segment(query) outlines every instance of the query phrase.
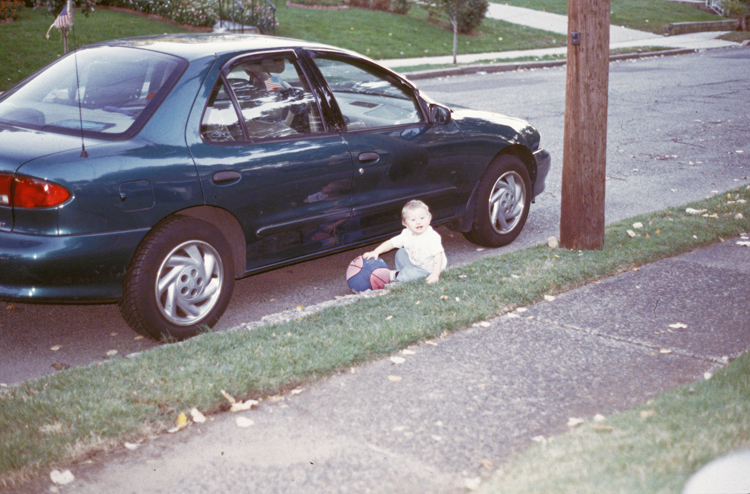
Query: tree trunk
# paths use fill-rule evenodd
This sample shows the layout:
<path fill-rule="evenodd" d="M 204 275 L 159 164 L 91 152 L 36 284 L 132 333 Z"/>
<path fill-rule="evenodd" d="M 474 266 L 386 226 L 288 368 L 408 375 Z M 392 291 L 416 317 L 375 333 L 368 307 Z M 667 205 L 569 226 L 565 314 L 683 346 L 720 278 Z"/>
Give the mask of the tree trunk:
<path fill-rule="evenodd" d="M 566 92 L 564 131 L 560 235 L 562 247 L 570 249 L 601 249 L 604 241 L 605 186 L 609 56 L 609 34 L 610 0 L 568 0 L 568 30 Z"/>

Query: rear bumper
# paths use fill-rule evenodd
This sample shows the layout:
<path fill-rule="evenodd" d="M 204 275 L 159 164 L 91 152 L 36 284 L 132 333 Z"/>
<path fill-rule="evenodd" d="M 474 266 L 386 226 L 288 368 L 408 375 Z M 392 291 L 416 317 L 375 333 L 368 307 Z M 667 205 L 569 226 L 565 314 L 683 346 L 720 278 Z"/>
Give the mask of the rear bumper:
<path fill-rule="evenodd" d="M 143 230 L 72 236 L 42 236 L 0 232 L 0 299 L 27 302 L 98 302 L 113 301 L 122 296 L 122 283 L 125 271 L 138 245 L 149 230 Z"/>
<path fill-rule="evenodd" d="M 533 153 L 536 163 L 536 175 L 533 187 L 533 191 L 532 200 L 545 190 L 545 181 L 551 167 L 551 156 L 549 152 L 544 149 L 539 149 Z"/>

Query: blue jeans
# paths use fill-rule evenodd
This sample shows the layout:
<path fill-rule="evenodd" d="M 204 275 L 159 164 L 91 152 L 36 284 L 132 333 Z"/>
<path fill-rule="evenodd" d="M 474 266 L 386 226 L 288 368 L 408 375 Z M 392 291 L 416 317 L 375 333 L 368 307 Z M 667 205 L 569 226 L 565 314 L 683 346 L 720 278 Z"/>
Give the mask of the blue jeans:
<path fill-rule="evenodd" d="M 412 264 L 405 249 L 401 247 L 397 252 L 395 258 L 395 265 L 398 272 L 397 281 L 402 282 L 410 282 L 421 278 L 425 278 L 430 275 L 430 272 L 422 268 L 416 266 Z"/>

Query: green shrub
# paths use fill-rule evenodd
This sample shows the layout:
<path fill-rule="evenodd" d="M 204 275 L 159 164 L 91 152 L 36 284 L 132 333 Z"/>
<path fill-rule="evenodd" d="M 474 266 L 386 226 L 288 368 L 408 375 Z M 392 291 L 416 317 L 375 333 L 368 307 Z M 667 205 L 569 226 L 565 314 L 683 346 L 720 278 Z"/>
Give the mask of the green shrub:
<path fill-rule="evenodd" d="M 458 26 L 458 32 L 462 34 L 466 34 L 470 33 L 480 26 L 488 8 L 488 0 L 428 0 L 421 5 L 428 11 L 430 17 L 448 17 L 449 19 L 456 18 Z"/>
<path fill-rule="evenodd" d="M 455 8 L 457 7 L 458 11 L 456 17 L 458 25 L 458 32 L 462 34 L 470 33 L 480 26 L 484 18 L 488 8 L 488 0 L 439 0 L 445 10 L 453 18 Z"/>
<path fill-rule="evenodd" d="M 67 2 L 67 0 L 39 0 L 34 5 L 34 9 L 42 11 L 52 15 L 57 16 L 62 11 L 63 7 Z M 83 13 L 87 18 L 91 12 L 93 12 L 98 0 L 80 0 L 73 2 L 74 6 L 77 6 L 77 12 Z"/>
<path fill-rule="evenodd" d="M 392 8 L 393 12 L 401 15 L 405 15 L 409 12 L 411 5 L 410 0 L 393 0 L 392 4 Z"/>

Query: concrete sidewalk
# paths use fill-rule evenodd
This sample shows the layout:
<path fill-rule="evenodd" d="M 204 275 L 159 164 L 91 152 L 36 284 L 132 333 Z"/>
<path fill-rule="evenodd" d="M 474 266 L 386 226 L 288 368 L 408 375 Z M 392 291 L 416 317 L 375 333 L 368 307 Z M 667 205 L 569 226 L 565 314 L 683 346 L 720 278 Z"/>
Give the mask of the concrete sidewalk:
<path fill-rule="evenodd" d="M 73 469 L 76 480 L 62 492 L 89 493 L 345 493 L 462 493 L 482 483 L 511 455 L 533 445 L 534 439 L 564 433 L 571 416 L 590 421 L 595 414 L 611 414 L 642 403 L 666 389 L 703 379 L 734 358 L 750 350 L 750 289 L 750 249 L 737 238 L 596 282 L 454 334 L 410 348 L 393 359 L 383 359 L 311 385 L 277 399 L 268 399 L 251 411 L 215 416 L 173 435 L 161 436 L 140 446 Z"/>
<path fill-rule="evenodd" d="M 611 25 L 610 30 L 610 48 L 661 47 L 672 49 L 684 48 L 689 49 L 707 49 L 737 46 L 737 43 L 716 39 L 725 32 L 706 32 L 672 36 L 664 36 L 642 31 Z M 568 24 L 567 16 L 498 4 L 490 3 L 488 8 L 487 17 L 546 31 L 567 35 Z M 520 50 L 474 54 L 459 54 L 456 61 L 460 64 L 465 64 L 491 60 L 510 60 L 525 57 L 542 57 L 550 55 L 564 55 L 568 52 L 566 46 L 529 50 Z M 452 55 L 442 56 L 381 60 L 381 64 L 393 69 L 423 65 L 441 65 L 454 63 Z"/>

